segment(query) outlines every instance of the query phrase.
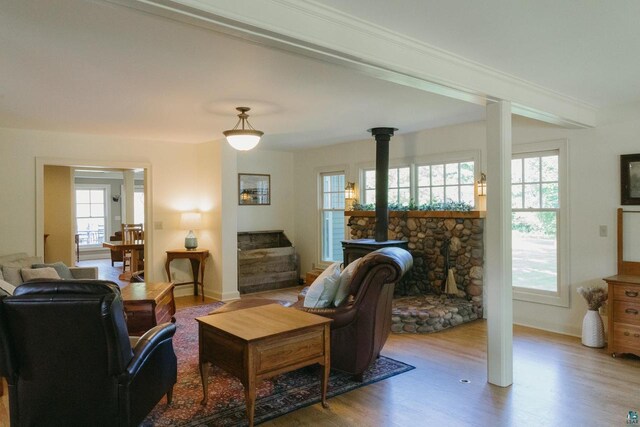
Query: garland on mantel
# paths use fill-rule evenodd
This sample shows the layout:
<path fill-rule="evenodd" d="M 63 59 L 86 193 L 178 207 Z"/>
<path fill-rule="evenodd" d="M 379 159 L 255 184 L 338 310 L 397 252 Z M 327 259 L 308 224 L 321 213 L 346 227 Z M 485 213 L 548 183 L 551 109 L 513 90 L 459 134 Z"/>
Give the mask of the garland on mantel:
<path fill-rule="evenodd" d="M 465 202 L 436 202 L 417 205 L 412 201 L 408 204 L 392 203 L 387 204 L 390 211 L 447 211 L 468 212 L 472 210 L 473 206 Z M 375 211 L 375 204 L 361 204 L 356 201 L 350 210 L 357 211 Z"/>

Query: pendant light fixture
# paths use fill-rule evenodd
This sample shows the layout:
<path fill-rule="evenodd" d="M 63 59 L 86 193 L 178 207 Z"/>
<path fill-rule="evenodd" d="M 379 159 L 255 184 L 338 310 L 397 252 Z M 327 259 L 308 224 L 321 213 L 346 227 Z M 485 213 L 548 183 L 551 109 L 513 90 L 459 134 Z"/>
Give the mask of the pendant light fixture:
<path fill-rule="evenodd" d="M 238 115 L 239 119 L 234 128 L 223 132 L 229 144 L 236 150 L 245 151 L 255 148 L 264 132 L 254 129 L 248 121 L 248 116 L 247 112 L 251 109 L 247 107 L 235 107 L 240 113 Z"/>

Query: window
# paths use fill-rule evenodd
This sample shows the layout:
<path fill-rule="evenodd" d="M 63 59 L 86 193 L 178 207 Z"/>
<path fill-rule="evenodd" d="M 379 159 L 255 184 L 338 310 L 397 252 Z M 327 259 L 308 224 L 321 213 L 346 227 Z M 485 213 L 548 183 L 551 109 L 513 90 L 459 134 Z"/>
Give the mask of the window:
<path fill-rule="evenodd" d="M 134 191 L 134 224 L 144 224 L 145 220 L 145 204 L 144 202 L 145 198 L 144 187 L 136 185 Z"/>
<path fill-rule="evenodd" d="M 409 204 L 411 200 L 411 179 L 410 166 L 405 167 L 393 168 L 389 168 L 388 178 L 389 182 L 388 199 L 388 203 L 397 203 L 402 205 Z M 364 199 L 364 203 L 375 203 L 376 173 L 375 169 L 364 171 L 365 190 Z"/>
<path fill-rule="evenodd" d="M 104 185 L 89 185 L 77 184 L 75 192 L 76 200 L 76 229 L 79 236 L 79 243 L 81 247 L 101 246 L 105 239 L 105 227 L 107 223 L 107 208 L 108 186 Z"/>
<path fill-rule="evenodd" d="M 516 152 L 515 146 L 511 167 L 512 207 L 512 279 L 514 288 L 522 292 L 539 296 L 541 298 L 519 298 L 541 302 L 549 302 L 563 305 L 569 301 L 564 294 L 562 302 L 557 298 L 567 291 L 562 290 L 563 277 L 565 273 L 561 271 L 564 242 L 563 217 L 564 212 L 561 188 L 564 184 L 564 168 L 561 167 L 564 149 L 551 149 L 535 151 Z M 546 296 L 554 298 L 556 302 L 540 300 Z"/>
<path fill-rule="evenodd" d="M 389 203 L 396 203 L 407 206 L 412 200 L 418 205 L 439 202 L 465 202 L 473 206 L 475 205 L 475 160 L 467 161 L 414 165 L 389 169 Z M 375 203 L 375 169 L 364 170 L 364 191 L 363 204 Z M 412 186 L 412 168 L 417 172 L 416 185 Z"/>
<path fill-rule="evenodd" d="M 344 215 L 345 203 L 345 174 L 342 172 L 335 172 L 321 174 L 321 247 L 321 261 L 326 262 L 333 262 L 342 260 L 342 249 L 341 242 L 345 237 L 345 219 Z"/>
<path fill-rule="evenodd" d="M 473 206 L 474 204 L 474 180 L 475 174 L 473 161 L 440 164 L 424 165 L 417 166 L 417 195 L 416 202 L 418 205 L 436 202 L 465 202 Z"/>

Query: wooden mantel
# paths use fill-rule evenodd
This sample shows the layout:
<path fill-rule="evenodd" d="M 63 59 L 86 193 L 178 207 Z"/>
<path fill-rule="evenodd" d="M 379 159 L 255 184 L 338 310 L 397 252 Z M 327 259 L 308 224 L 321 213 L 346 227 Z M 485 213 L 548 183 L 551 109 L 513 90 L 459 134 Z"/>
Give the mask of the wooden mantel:
<path fill-rule="evenodd" d="M 471 219 L 486 218 L 486 211 L 426 211 L 411 210 L 407 211 L 389 211 L 389 217 L 402 217 L 425 218 L 458 218 Z M 343 212 L 346 217 L 356 216 L 354 217 L 375 217 L 375 211 L 370 211 L 352 210 Z"/>

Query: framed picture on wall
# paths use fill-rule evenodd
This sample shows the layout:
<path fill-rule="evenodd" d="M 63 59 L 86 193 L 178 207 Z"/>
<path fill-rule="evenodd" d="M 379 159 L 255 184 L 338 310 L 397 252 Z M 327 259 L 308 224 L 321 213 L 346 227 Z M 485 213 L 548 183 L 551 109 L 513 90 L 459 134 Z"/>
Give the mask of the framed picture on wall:
<path fill-rule="evenodd" d="M 250 174 L 240 173 L 238 174 L 239 192 L 239 205 L 270 205 L 270 175 L 266 174 Z"/>
<path fill-rule="evenodd" d="M 620 155 L 621 177 L 621 205 L 640 205 L 640 154 Z"/>

